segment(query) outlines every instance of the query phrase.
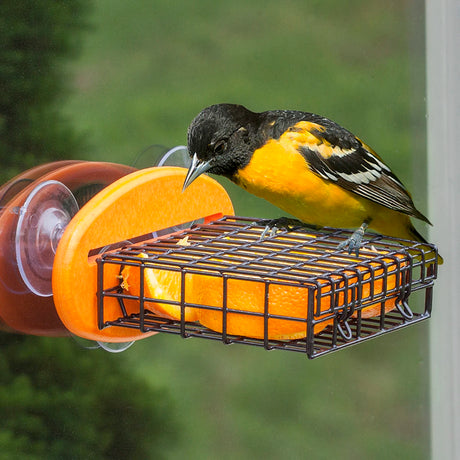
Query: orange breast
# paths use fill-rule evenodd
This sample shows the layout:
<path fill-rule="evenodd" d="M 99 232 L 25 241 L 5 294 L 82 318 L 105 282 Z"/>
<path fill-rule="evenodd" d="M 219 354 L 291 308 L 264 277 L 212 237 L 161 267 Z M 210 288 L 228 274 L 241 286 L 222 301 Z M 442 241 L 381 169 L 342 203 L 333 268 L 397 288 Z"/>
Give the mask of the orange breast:
<path fill-rule="evenodd" d="M 358 227 L 368 217 L 375 206 L 379 206 L 344 189 L 333 182 L 325 180 L 311 171 L 306 161 L 296 148 L 302 141 L 299 137 L 299 133 L 286 132 L 279 140 L 271 140 L 262 147 L 255 151 L 249 164 L 238 172 L 234 180 L 239 185 L 251 193 L 265 199 L 304 222 L 320 225 L 343 227 Z"/>

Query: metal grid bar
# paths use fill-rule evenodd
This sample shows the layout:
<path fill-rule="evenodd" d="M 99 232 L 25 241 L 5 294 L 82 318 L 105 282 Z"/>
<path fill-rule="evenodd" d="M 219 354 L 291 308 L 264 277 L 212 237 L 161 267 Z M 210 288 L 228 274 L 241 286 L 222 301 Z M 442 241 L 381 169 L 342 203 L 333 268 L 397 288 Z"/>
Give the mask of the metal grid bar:
<path fill-rule="evenodd" d="M 98 327 L 124 327 L 177 334 L 183 337 L 195 337 L 260 346 L 266 349 L 280 349 L 305 353 L 310 359 L 429 318 L 431 312 L 431 290 L 437 275 L 437 251 L 434 246 L 370 234 L 358 258 L 336 249 L 338 244 L 351 235 L 350 231 L 327 228 L 318 231 L 305 228 L 289 232 L 284 229 L 261 240 L 262 227 L 257 219 L 225 216 L 220 219 L 153 239 L 138 242 L 104 254 L 98 258 Z M 175 279 L 179 286 L 180 298 L 148 297 L 143 273 L 149 269 L 168 274 L 167 280 Z M 125 266 L 139 271 L 139 295 L 134 295 L 121 288 L 119 279 L 107 288 L 108 273 L 114 273 L 114 265 L 119 273 Z M 213 292 L 210 302 L 189 294 L 191 283 L 196 284 L 198 279 L 202 279 L 201 290 L 208 285 Z M 414 312 L 409 308 L 407 301 L 411 291 L 425 290 L 425 303 Z M 291 304 L 296 305 L 296 313 L 273 307 L 273 303 L 280 303 L 279 292 L 286 293 Z M 115 318 L 107 314 L 106 303 L 117 301 L 120 308 Z M 175 321 L 165 317 L 154 306 L 176 311 Z M 252 322 L 259 333 L 249 332 L 239 323 Z M 260 305 L 258 309 L 249 308 L 254 291 Z M 197 312 L 199 321 L 186 321 L 186 313 Z M 278 325 L 288 331 L 284 336 L 273 332 Z M 247 295 L 248 308 L 240 299 Z M 366 316 L 371 307 L 375 312 L 371 317 Z M 390 311 L 386 310 L 389 301 L 394 308 Z M 211 325 L 204 318 L 214 318 Z M 251 286 L 247 294 L 243 286 Z"/>

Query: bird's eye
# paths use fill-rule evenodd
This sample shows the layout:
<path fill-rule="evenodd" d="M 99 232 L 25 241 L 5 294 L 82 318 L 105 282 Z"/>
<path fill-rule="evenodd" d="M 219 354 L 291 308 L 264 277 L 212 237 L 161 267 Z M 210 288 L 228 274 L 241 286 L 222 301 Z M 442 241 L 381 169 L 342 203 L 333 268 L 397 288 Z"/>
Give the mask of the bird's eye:
<path fill-rule="evenodd" d="M 219 154 L 223 153 L 225 151 L 227 144 L 228 143 L 224 140 L 221 140 L 217 142 L 216 143 L 214 146 L 214 153 Z"/>

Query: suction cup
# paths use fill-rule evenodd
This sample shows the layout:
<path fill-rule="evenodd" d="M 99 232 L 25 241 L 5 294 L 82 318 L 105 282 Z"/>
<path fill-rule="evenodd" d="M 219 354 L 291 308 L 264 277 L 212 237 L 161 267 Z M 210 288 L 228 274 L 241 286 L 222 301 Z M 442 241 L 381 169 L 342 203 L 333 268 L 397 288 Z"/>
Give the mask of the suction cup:
<path fill-rule="evenodd" d="M 24 204 L 20 209 L 15 238 L 16 260 L 22 279 L 31 292 L 39 296 L 47 297 L 52 295 L 52 286 L 51 281 L 54 258 L 59 241 L 67 225 L 78 210 L 78 205 L 71 191 L 63 183 L 53 180 L 49 180 L 39 184 L 28 196 Z"/>
<path fill-rule="evenodd" d="M 133 345 L 134 341 L 128 342 L 122 342 L 118 343 L 116 342 L 110 343 L 112 342 L 107 342 L 97 341 L 97 344 L 103 349 L 108 352 L 113 353 L 120 353 L 126 350 Z"/>
<path fill-rule="evenodd" d="M 99 341 L 95 341 L 87 339 L 77 336 L 71 333 L 70 336 L 74 341 L 77 345 L 84 349 L 89 350 L 93 350 L 102 349 L 108 352 L 113 353 L 120 353 L 128 349 L 133 345 L 134 341 L 127 342 L 113 343 Z"/>
<path fill-rule="evenodd" d="M 156 165 L 160 167 L 163 166 L 179 166 L 187 168 L 190 166 L 191 160 L 186 146 L 176 146 L 166 152 L 160 159 Z"/>
<path fill-rule="evenodd" d="M 148 146 L 138 153 L 136 157 L 132 163 L 132 166 L 137 169 L 143 169 L 151 167 L 157 164 L 159 160 L 168 152 L 169 149 L 170 148 L 159 144 L 153 144 Z"/>
<path fill-rule="evenodd" d="M 179 166 L 188 168 L 191 161 L 186 146 L 178 146 L 171 148 L 156 144 L 153 144 L 144 149 L 137 157 L 133 163 L 133 166 L 139 169 L 142 169 L 154 166 Z"/>
<path fill-rule="evenodd" d="M 70 334 L 71 339 L 80 347 L 86 350 L 96 350 L 100 348 L 100 346 L 98 342 L 87 339 L 77 336 L 73 334 Z"/>

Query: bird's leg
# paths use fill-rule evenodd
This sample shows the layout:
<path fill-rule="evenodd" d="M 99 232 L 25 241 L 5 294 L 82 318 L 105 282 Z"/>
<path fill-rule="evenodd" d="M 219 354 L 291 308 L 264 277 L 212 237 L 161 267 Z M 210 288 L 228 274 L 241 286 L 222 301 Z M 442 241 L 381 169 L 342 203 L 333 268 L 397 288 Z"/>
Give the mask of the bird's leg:
<path fill-rule="evenodd" d="M 337 248 L 338 250 L 342 250 L 348 247 L 348 254 L 354 253 L 358 258 L 359 252 L 365 232 L 367 229 L 371 219 L 367 219 L 351 236 L 351 237 L 339 244 Z"/>
<path fill-rule="evenodd" d="M 262 233 L 260 239 L 264 239 L 268 232 L 270 232 L 270 236 L 274 236 L 280 228 L 287 230 L 289 232 L 302 228 L 314 229 L 318 229 L 322 227 L 314 225 L 307 224 L 299 220 L 294 218 L 284 217 L 272 219 L 263 219 L 257 222 L 258 225 L 265 225 L 265 228 Z"/>

